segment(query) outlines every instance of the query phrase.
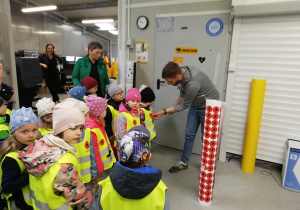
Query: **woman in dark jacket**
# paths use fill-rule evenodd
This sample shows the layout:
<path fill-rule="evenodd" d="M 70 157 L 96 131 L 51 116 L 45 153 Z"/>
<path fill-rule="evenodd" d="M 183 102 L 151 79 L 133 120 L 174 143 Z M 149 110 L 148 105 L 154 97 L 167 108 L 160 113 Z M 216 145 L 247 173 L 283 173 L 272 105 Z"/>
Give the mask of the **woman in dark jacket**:
<path fill-rule="evenodd" d="M 38 59 L 43 70 L 43 79 L 45 79 L 47 85 L 53 98 L 54 103 L 59 101 L 59 96 L 58 96 L 60 85 L 60 73 L 57 67 L 58 63 L 63 63 L 63 60 L 53 52 L 56 50 L 53 44 L 47 44 L 46 47 L 46 51 L 43 53 L 39 54 Z"/>

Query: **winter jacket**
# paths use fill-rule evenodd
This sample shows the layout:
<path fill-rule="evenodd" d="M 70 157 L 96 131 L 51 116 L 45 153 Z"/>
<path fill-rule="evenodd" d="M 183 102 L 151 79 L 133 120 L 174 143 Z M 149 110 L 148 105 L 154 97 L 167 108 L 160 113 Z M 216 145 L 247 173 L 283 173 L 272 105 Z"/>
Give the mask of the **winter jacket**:
<path fill-rule="evenodd" d="M 88 55 L 84 57 L 79 59 L 75 64 L 72 74 L 72 80 L 74 85 L 76 86 L 81 85 L 81 82 L 84 77 L 89 77 L 91 70 L 92 63 L 91 62 L 89 59 L 89 57 Z M 100 58 L 98 61 L 98 65 L 97 67 L 100 78 L 100 87 L 102 95 L 102 96 L 106 96 L 105 95 L 106 86 L 110 84 L 107 71 L 106 65 Z"/>
<path fill-rule="evenodd" d="M 63 196 L 66 200 L 68 205 L 75 209 L 88 209 L 90 206 L 90 204 L 93 200 L 91 193 L 86 189 L 84 185 L 80 180 L 78 175 L 78 171 L 74 165 L 69 163 L 62 163 L 60 169 L 53 180 L 48 180 L 53 182 L 53 190 L 55 194 L 59 196 Z M 45 137 L 30 145 L 20 152 L 18 157 L 24 164 L 30 176 L 39 177 L 44 176 L 57 161 L 64 155 L 69 152 L 68 151 L 60 147 L 53 145 L 47 145 L 44 140 L 48 138 L 50 139 L 59 138 L 48 132 Z M 74 146 L 73 146 L 76 152 L 77 152 Z"/>
<path fill-rule="evenodd" d="M 161 171 L 151 166 L 145 166 L 141 168 L 137 168 L 133 169 L 126 167 L 119 162 L 117 162 L 114 166 L 109 176 L 114 189 L 118 194 L 124 198 L 129 199 L 143 199 L 153 191 L 157 186 L 161 180 L 162 175 Z M 97 200 L 93 204 L 90 210 L 101 210 L 103 209 L 100 202 L 102 193 L 102 189 L 101 189 Z M 164 210 L 170 209 L 169 199 L 167 189 L 165 192 Z M 140 208 L 143 209 L 143 207 Z"/>
<path fill-rule="evenodd" d="M 111 135 L 115 135 L 114 134 L 112 126 L 112 123 L 114 123 L 113 118 L 111 111 L 109 107 L 108 106 L 106 110 L 105 123 L 105 130 L 107 134 L 108 137 L 113 136 Z M 116 110 L 119 111 L 119 107 L 122 101 L 118 102 L 117 102 L 111 98 L 109 100 L 108 98 L 107 104 L 111 106 Z"/>

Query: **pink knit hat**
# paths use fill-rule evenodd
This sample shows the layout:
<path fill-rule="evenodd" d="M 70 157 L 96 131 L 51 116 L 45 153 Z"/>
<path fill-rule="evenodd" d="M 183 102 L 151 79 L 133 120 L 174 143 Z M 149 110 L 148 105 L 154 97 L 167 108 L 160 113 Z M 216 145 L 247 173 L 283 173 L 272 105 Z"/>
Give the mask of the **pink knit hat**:
<path fill-rule="evenodd" d="M 70 128 L 75 128 L 75 126 L 80 125 L 85 125 L 85 120 L 83 114 L 75 104 L 71 102 L 66 102 L 64 103 L 60 103 L 55 106 L 53 112 L 53 134 L 56 135 Z"/>
<path fill-rule="evenodd" d="M 85 99 L 85 101 L 86 103 L 89 108 L 89 113 L 91 117 L 95 117 L 99 116 L 102 112 L 106 110 L 107 106 L 107 103 L 105 99 L 100 97 L 98 97 L 92 94 L 89 94 Z"/>
<path fill-rule="evenodd" d="M 136 88 L 132 88 L 128 90 L 126 97 L 126 102 L 130 100 L 134 100 L 141 101 L 141 95 L 138 89 Z"/>

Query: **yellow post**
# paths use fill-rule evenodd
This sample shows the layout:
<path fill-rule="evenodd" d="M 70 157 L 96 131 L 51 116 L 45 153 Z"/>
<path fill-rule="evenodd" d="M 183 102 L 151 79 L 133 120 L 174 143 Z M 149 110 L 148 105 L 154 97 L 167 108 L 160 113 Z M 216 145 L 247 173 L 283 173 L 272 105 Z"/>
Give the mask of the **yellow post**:
<path fill-rule="evenodd" d="M 262 79 L 252 79 L 251 87 L 251 91 L 250 95 L 248 112 L 246 129 L 245 136 L 243 151 L 242 161 L 241 165 L 242 171 L 248 173 L 252 173 L 254 172 L 256 156 L 258 140 L 259 136 L 260 126 L 263 107 L 264 99 L 266 84 L 266 80 Z"/>

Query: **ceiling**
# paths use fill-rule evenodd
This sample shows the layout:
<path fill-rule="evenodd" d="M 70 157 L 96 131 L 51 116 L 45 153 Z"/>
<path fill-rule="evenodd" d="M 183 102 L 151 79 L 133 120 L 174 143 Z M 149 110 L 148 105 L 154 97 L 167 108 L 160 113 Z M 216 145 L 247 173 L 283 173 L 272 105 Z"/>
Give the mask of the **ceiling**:
<path fill-rule="evenodd" d="M 91 24 L 81 24 L 82 19 L 104 19 L 109 18 L 114 20 L 113 25 L 118 29 L 118 0 L 13 0 L 17 2 L 22 3 L 26 6 L 28 1 L 28 6 L 36 6 L 55 5 L 57 6 L 57 10 L 53 12 L 46 12 L 52 15 L 61 20 L 69 24 L 82 28 L 82 30 L 87 31 L 94 34 L 94 35 L 98 35 L 102 38 L 111 39 L 117 39 L 118 36 L 112 34 L 107 31 L 100 31 L 98 26 Z"/>

